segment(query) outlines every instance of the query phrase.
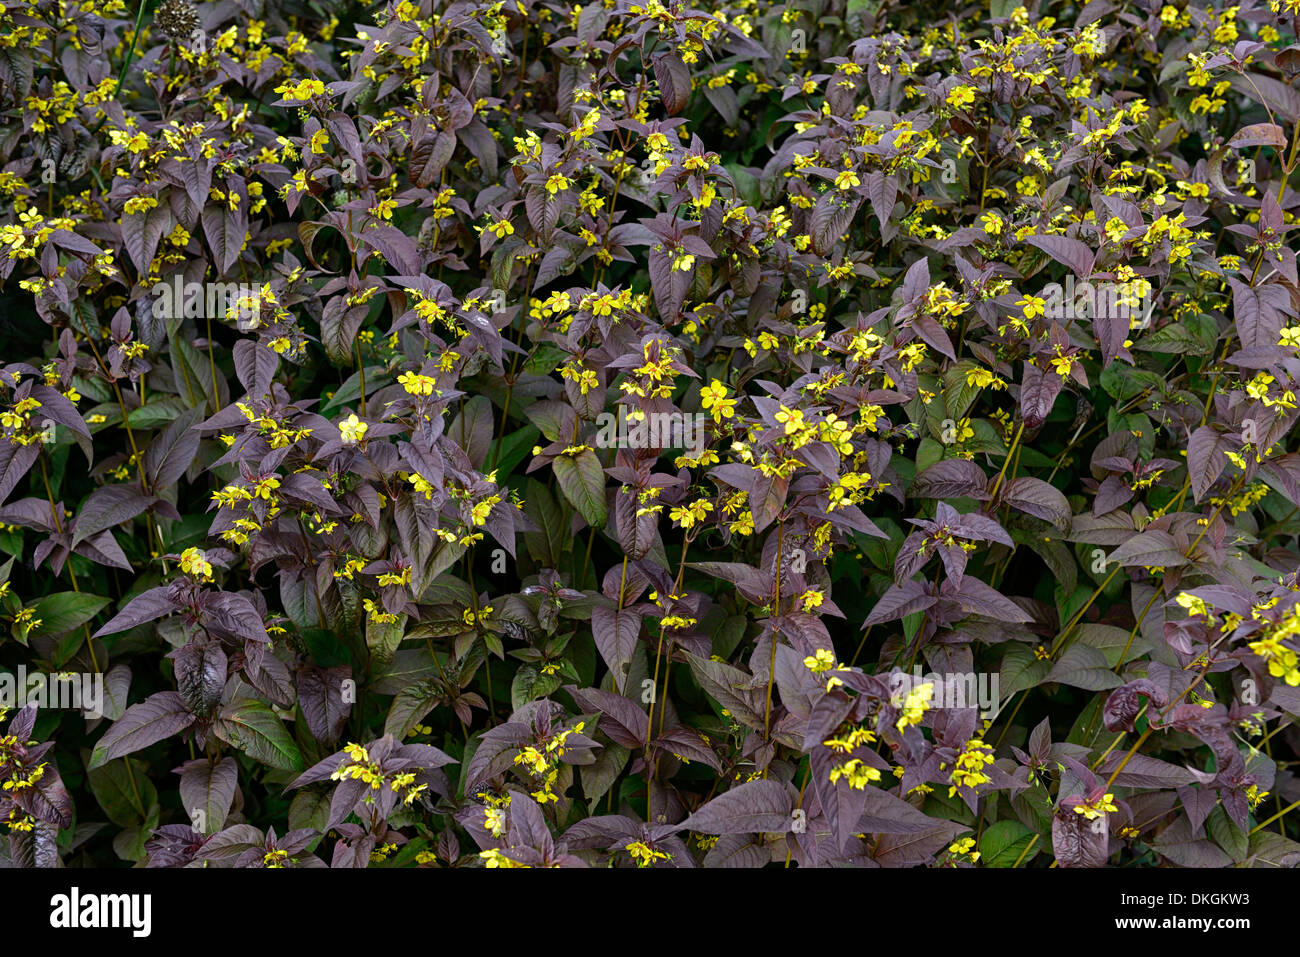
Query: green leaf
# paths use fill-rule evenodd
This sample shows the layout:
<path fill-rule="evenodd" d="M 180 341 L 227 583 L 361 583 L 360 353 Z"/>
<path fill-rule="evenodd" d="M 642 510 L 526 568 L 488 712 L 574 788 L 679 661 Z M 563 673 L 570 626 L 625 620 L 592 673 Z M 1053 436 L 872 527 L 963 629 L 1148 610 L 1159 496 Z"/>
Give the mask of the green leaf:
<path fill-rule="evenodd" d="M 563 512 L 548 489 L 535 479 L 528 478 L 525 488 L 525 512 L 538 527 L 539 531 L 525 531 L 524 538 L 529 555 L 536 561 L 547 567 L 559 567 L 563 551 L 565 539 L 563 524 Z"/>
<path fill-rule="evenodd" d="M 730 176 L 742 198 L 756 208 L 761 208 L 762 204 L 758 179 L 742 166 L 734 163 L 728 163 L 723 165 Z"/>
<path fill-rule="evenodd" d="M 980 840 L 979 849 L 981 856 L 980 863 L 987 867 L 1000 868 L 1010 868 L 1022 856 L 1034 838 L 1035 832 L 1019 821 L 1011 820 L 997 821 L 987 828 Z M 1022 865 L 1036 855 L 1042 844 L 1041 839 L 1033 851 L 1025 855 Z"/>
<path fill-rule="evenodd" d="M 1231 856 L 1234 862 L 1242 862 L 1249 853 L 1249 839 L 1246 833 L 1229 818 L 1221 803 L 1212 809 L 1207 821 L 1207 830 L 1214 843 Z"/>
<path fill-rule="evenodd" d="M 146 405 L 131 411 L 128 415 L 128 423 L 134 429 L 152 429 L 166 424 L 174 419 L 187 408 L 186 404 L 178 397 L 171 396 L 152 400 Z"/>
<path fill-rule="evenodd" d="M 1127 400 L 1148 389 L 1158 395 L 1164 391 L 1164 381 L 1160 376 L 1154 373 L 1132 368 L 1121 362 L 1113 362 L 1100 375 L 1100 384 L 1109 395 L 1118 400 Z"/>
<path fill-rule="evenodd" d="M 1046 680 L 1094 691 L 1108 690 L 1122 685 L 1124 681 L 1111 671 L 1101 651 L 1088 645 L 1075 643 L 1070 645 L 1053 665 Z"/>
<path fill-rule="evenodd" d="M 43 597 L 33 607 L 33 619 L 42 622 L 28 633 L 28 637 L 61 635 L 78 627 L 91 619 L 111 601 L 107 598 L 78 592 L 60 592 Z"/>
<path fill-rule="evenodd" d="M 967 383 L 967 374 L 980 366 L 970 360 L 963 360 L 950 368 L 944 376 L 943 394 L 946 417 L 956 420 L 964 417 L 981 391 L 979 386 Z"/>
<path fill-rule="evenodd" d="M 123 828 L 143 823 L 148 815 L 148 811 L 157 801 L 156 788 L 149 779 L 150 769 L 145 762 L 131 758 L 122 758 L 88 771 L 88 782 L 91 790 L 105 814 L 112 823 Z M 127 761 L 132 764 L 128 770 Z"/>
<path fill-rule="evenodd" d="M 887 516 L 880 518 L 872 518 L 877 527 L 888 535 L 889 539 L 881 539 L 861 534 L 856 534 L 854 540 L 864 555 L 875 567 L 892 575 L 895 555 L 906 535 L 895 520 Z M 855 579 L 860 573 L 860 565 L 856 562 L 852 565 Z"/>
<path fill-rule="evenodd" d="M 296 794 L 290 804 L 288 815 L 289 830 L 310 828 L 324 833 L 329 819 L 329 810 L 332 792 L 328 790 L 303 789 Z"/>
<path fill-rule="evenodd" d="M 570 355 L 553 344 L 544 342 L 539 345 L 534 354 L 525 365 L 526 372 L 536 375 L 546 375 L 552 372 Z"/>
<path fill-rule="evenodd" d="M 534 425 L 526 425 L 521 428 L 493 442 L 488 462 L 497 472 L 499 476 L 510 476 L 523 459 L 528 455 L 540 436 L 539 430 Z"/>
<path fill-rule="evenodd" d="M 1049 662 L 1038 659 L 1030 648 L 1020 643 L 1009 643 L 1003 658 L 999 682 L 999 694 L 1005 699 L 1016 692 L 1035 687 L 1043 681 L 1050 667 Z"/>
<path fill-rule="evenodd" d="M 281 770 L 304 771 L 304 763 L 300 752 L 282 721 L 268 705 L 258 700 L 245 698 L 226 710 L 213 724 L 213 731 L 217 737 L 258 761 Z"/>
<path fill-rule="evenodd" d="M 402 617 L 397 621 L 389 623 L 378 622 L 367 615 L 365 636 L 367 646 L 376 662 L 383 664 L 391 660 L 405 633 Z"/>
<path fill-rule="evenodd" d="M 1044 795 L 1041 787 L 1035 787 L 1016 794 L 1011 800 L 1011 804 L 1019 820 L 1032 830 L 1044 834 L 1050 832 L 1052 816 L 1052 801 Z M 1028 859 L 1036 852 L 1032 852 Z"/>
<path fill-rule="evenodd" d="M 582 790 L 586 800 L 594 802 L 605 794 L 626 765 L 631 753 L 628 749 L 611 742 L 599 751 L 593 764 L 582 767 L 580 773 Z"/>
<path fill-rule="evenodd" d="M 181 331 L 182 319 L 172 319 L 167 321 L 169 341 L 169 355 L 174 381 L 184 389 L 180 394 L 188 407 L 193 408 L 212 401 L 213 382 L 210 364 L 187 339 Z M 227 380 L 219 372 L 216 378 L 217 409 L 229 404 L 229 388 Z"/>
<path fill-rule="evenodd" d="M 159 824 L 161 808 L 156 802 L 150 809 L 147 818 L 142 825 L 132 826 L 118 833 L 114 838 L 112 843 L 115 851 L 122 860 L 136 862 L 143 860 L 145 856 L 145 844 L 153 835 Z"/>
<path fill-rule="evenodd" d="M 999 428 L 986 419 L 980 418 L 971 419 L 970 427 L 976 435 L 963 443 L 963 450 L 969 452 L 986 453 L 996 456 L 1004 456 L 1010 451 L 1003 439 Z M 1026 461 L 1022 452 L 1022 461 Z"/>
<path fill-rule="evenodd" d="M 1089 601 L 1093 591 L 1085 585 L 1078 584 L 1076 575 L 1076 586 L 1068 593 L 1064 592 L 1062 582 L 1058 582 L 1054 588 L 1055 601 L 1060 621 L 1068 623 Z"/>
<path fill-rule="evenodd" d="M 422 680 L 414 682 L 401 690 L 394 698 L 385 721 L 384 733 L 393 735 L 399 741 L 426 716 L 436 703 L 437 689 L 433 680 Z"/>
<path fill-rule="evenodd" d="M 1106 699 L 1105 695 L 1096 695 L 1088 703 L 1076 719 L 1065 741 L 1070 744 L 1076 744 L 1090 748 L 1094 746 L 1104 730 L 1101 713 Z"/>
<path fill-rule="evenodd" d="M 573 507 L 594 527 L 600 527 L 605 523 L 607 511 L 604 490 L 604 473 L 599 460 L 593 451 L 587 449 L 572 457 L 562 455 L 553 460 L 552 466 L 562 492 Z"/>
<path fill-rule="evenodd" d="M 921 439 L 919 444 L 916 459 L 916 470 L 921 472 L 943 459 L 943 446 L 929 437 Z"/>
<path fill-rule="evenodd" d="M 542 675 L 533 665 L 524 664 L 517 671 L 511 686 L 511 698 L 512 708 L 517 711 L 528 703 L 548 695 L 560 686 L 562 679 L 560 675 Z"/>
<path fill-rule="evenodd" d="M 1194 329 L 1189 325 L 1180 322 L 1167 325 L 1149 335 L 1145 336 L 1135 345 L 1135 349 L 1171 354 L 1207 355 L 1213 351 L 1213 338 L 1207 343 L 1203 337 L 1197 333 L 1202 330 Z"/>
<path fill-rule="evenodd" d="M 362 375 L 354 372 L 333 394 L 326 403 L 321 406 L 320 414 L 331 419 L 346 406 L 357 403 L 360 398 Z M 372 394 L 379 388 L 389 383 L 392 377 L 385 375 L 385 369 L 380 366 L 365 367 L 365 380 L 367 393 Z"/>
<path fill-rule="evenodd" d="M 1279 867 L 1293 868 L 1300 864 L 1300 844 L 1274 832 L 1265 830 L 1257 832 L 1249 837 L 1249 850 L 1252 867 L 1274 868 Z"/>
<path fill-rule="evenodd" d="M 1087 623 L 1076 626 L 1075 641 L 1092 647 L 1102 652 L 1109 668 L 1116 668 L 1120 663 L 1120 656 L 1123 652 L 1125 663 L 1140 656 L 1151 648 L 1150 642 L 1140 633 L 1133 635 L 1130 643 L 1130 630 L 1108 625 Z M 1124 654 L 1125 646 L 1128 650 Z"/>

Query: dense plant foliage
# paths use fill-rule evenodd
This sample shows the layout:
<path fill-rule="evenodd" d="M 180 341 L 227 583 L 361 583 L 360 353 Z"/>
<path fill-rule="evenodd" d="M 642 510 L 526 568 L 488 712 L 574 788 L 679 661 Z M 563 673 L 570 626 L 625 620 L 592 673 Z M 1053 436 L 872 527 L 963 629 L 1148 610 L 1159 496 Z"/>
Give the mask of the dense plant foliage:
<path fill-rule="evenodd" d="M 930 7 L 887 0 L 494 2 L 4 0 L 0 28 L 0 427 L 0 612 L 9 712 L 0 730 L 0 805 L 11 863 L 163 866 L 1034 866 L 1295 864 L 1300 675 L 1300 455 L 1295 448 L 1300 312 L 1293 230 L 1300 129 L 1296 0 L 1227 4 L 1109 0 Z"/>

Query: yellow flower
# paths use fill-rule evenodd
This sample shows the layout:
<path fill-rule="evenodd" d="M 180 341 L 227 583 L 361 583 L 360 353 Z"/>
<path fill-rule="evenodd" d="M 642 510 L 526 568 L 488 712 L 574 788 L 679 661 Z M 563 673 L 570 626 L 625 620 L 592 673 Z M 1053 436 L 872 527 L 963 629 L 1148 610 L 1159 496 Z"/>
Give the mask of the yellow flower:
<path fill-rule="evenodd" d="M 303 79 L 294 84 L 285 83 L 275 89 L 275 92 L 283 95 L 285 99 L 305 101 L 310 99 L 314 96 L 324 95 L 326 91 L 324 83 L 316 79 Z"/>
<path fill-rule="evenodd" d="M 934 695 L 934 682 L 926 682 L 910 689 L 901 704 L 900 709 L 902 713 L 896 723 L 897 729 L 901 731 L 910 725 L 919 724 Z"/>
<path fill-rule="evenodd" d="M 706 518 L 707 514 L 713 510 L 713 505 L 707 499 L 699 499 L 686 505 L 674 506 L 670 511 L 670 519 L 684 529 L 689 529 Z"/>
<path fill-rule="evenodd" d="M 846 169 L 839 172 L 836 176 L 834 181 L 836 186 L 841 190 L 847 190 L 856 187 L 860 185 L 860 180 L 855 171 L 850 169 Z"/>
<path fill-rule="evenodd" d="M 344 445 L 354 445 L 363 439 L 368 429 L 368 425 L 362 421 L 353 413 L 345 420 L 339 424 L 340 437 Z"/>
<path fill-rule="evenodd" d="M 627 843 L 623 848 L 637 861 L 637 866 L 642 868 L 651 866 L 657 860 L 671 860 L 671 854 L 653 849 L 640 840 Z"/>
<path fill-rule="evenodd" d="M 791 435 L 803 427 L 803 411 L 798 409 L 789 409 L 781 405 L 775 415 L 776 421 L 784 425 L 784 435 Z"/>
<path fill-rule="evenodd" d="M 416 373 L 407 372 L 398 377 L 398 381 L 409 394 L 419 396 L 428 396 L 432 394 L 436 385 L 436 380 L 432 377 Z"/>
<path fill-rule="evenodd" d="M 1074 807 L 1074 812 L 1081 815 L 1088 820 L 1094 820 L 1108 813 L 1116 812 L 1118 808 L 1113 802 L 1114 794 L 1106 793 L 1094 803 L 1083 802 Z"/>
<path fill-rule="evenodd" d="M 1118 217 L 1112 217 L 1105 224 L 1104 230 L 1108 239 L 1113 243 L 1119 243 L 1127 232 L 1129 227 L 1126 222 Z"/>
<path fill-rule="evenodd" d="M 851 728 L 843 737 L 834 737 L 823 741 L 823 745 L 845 754 L 850 754 L 859 747 L 875 743 L 876 735 L 870 729 L 859 726 Z"/>
<path fill-rule="evenodd" d="M 386 573 L 379 576 L 378 583 L 381 586 L 386 586 L 393 585 L 402 586 L 410 583 L 411 571 L 409 565 L 401 569 L 400 573 Z"/>
<path fill-rule="evenodd" d="M 803 662 L 808 669 L 814 673 L 821 673 L 829 670 L 836 665 L 834 652 L 829 649 L 818 649 L 813 656 L 805 657 Z"/>
<path fill-rule="evenodd" d="M 1281 640 L 1275 636 L 1248 643 L 1249 650 L 1267 661 L 1270 675 L 1283 678 L 1288 685 L 1293 687 L 1300 686 L 1300 658 L 1295 651 L 1281 644 Z"/>
<path fill-rule="evenodd" d="M 1046 302 L 1044 298 L 1036 297 L 1027 293 L 1023 298 L 1017 301 L 1016 305 L 1021 307 L 1024 318 L 1031 319 L 1037 316 L 1043 315 Z"/>
<path fill-rule="evenodd" d="M 1263 399 L 1268 393 L 1268 387 L 1274 380 L 1272 376 L 1264 372 L 1259 372 L 1254 377 L 1246 386 L 1246 391 L 1252 398 L 1259 399 Z"/>
<path fill-rule="evenodd" d="M 379 606 L 371 599 L 367 598 L 363 600 L 363 607 L 367 611 L 369 619 L 377 623 L 384 623 L 389 624 L 396 623 L 398 619 L 397 615 L 380 611 Z"/>
<path fill-rule="evenodd" d="M 951 106 L 957 109 L 962 109 L 974 103 L 976 90 L 973 86 L 963 84 L 954 87 L 947 95 L 946 102 Z"/>
<path fill-rule="evenodd" d="M 714 421 L 720 423 L 725 419 L 732 417 L 738 400 L 727 398 L 727 388 L 719 379 L 714 379 L 710 385 L 701 389 L 701 401 L 705 411 L 711 411 Z"/>
<path fill-rule="evenodd" d="M 479 857 L 484 859 L 486 868 L 527 868 L 529 865 L 517 862 L 506 856 L 500 849 L 491 849 L 480 852 Z"/>
<path fill-rule="evenodd" d="M 1059 345 L 1058 348 L 1058 354 L 1049 360 L 1054 371 L 1063 378 L 1070 374 L 1074 360 L 1073 357 L 1061 355 Z"/>
<path fill-rule="evenodd" d="M 950 775 L 951 786 L 948 794 L 951 798 L 960 787 L 973 788 L 990 781 L 990 777 L 983 773 L 983 768 L 994 761 L 993 748 L 977 738 L 967 741 L 964 751 L 956 758 L 956 765 Z"/>
<path fill-rule="evenodd" d="M 433 485 L 419 473 L 411 473 L 407 479 L 413 486 L 416 493 L 423 494 L 427 500 L 431 500 L 433 491 Z"/>
<path fill-rule="evenodd" d="M 1209 617 L 1209 612 L 1203 599 L 1186 592 L 1180 592 L 1176 597 L 1177 604 L 1187 610 L 1189 615 L 1194 617 L 1199 616 Z"/>
<path fill-rule="evenodd" d="M 212 579 L 212 566 L 206 559 L 204 552 L 195 547 L 185 549 L 182 553 L 180 562 L 182 570 L 188 574 L 206 581 Z"/>
<path fill-rule="evenodd" d="M 136 214 L 158 206 L 158 200 L 153 197 L 134 197 L 126 201 L 124 208 L 124 213 L 129 214 Z"/>
<path fill-rule="evenodd" d="M 867 765 L 860 759 L 854 758 L 832 769 L 829 775 L 830 783 L 836 783 L 842 777 L 846 779 L 851 788 L 858 790 L 865 790 L 868 784 L 881 780 L 881 771 Z"/>

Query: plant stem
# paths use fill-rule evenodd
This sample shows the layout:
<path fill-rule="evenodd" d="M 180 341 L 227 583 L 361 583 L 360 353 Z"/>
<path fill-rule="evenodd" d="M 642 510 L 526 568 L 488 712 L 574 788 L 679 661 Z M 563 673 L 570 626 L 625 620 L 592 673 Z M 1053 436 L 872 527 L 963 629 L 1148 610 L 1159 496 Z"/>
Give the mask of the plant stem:
<path fill-rule="evenodd" d="M 770 723 L 772 707 L 772 697 L 778 629 L 775 621 L 780 617 L 781 576 L 783 553 L 784 525 L 782 521 L 778 526 L 778 549 L 776 557 L 775 582 L 775 593 L 773 613 L 772 645 L 769 664 L 769 673 L 767 682 L 764 718 L 764 743 L 770 742 Z M 766 767 L 763 774 L 766 776 Z"/>
<path fill-rule="evenodd" d="M 1300 805 L 1300 800 L 1298 800 L 1254 827 L 1249 833 L 1253 834 L 1261 830 L 1268 825 L 1281 818 L 1295 808 Z"/>
<path fill-rule="evenodd" d="M 989 497 L 990 502 L 994 501 L 999 490 L 1012 458 L 1013 453 L 1017 450 L 1024 430 L 1025 424 L 1024 420 L 1022 420 L 1007 454 L 1000 472 L 990 492 Z"/>

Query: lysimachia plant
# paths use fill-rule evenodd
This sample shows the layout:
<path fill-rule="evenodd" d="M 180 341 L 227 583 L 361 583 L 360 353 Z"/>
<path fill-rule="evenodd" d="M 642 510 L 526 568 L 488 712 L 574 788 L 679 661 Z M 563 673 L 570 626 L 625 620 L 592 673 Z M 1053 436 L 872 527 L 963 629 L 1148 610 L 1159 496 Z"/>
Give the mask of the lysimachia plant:
<path fill-rule="evenodd" d="M 2 0 L 0 10 L 0 550 L 1 811 L 11 864 L 179 867 L 1032 867 L 1293 865 L 1300 860 L 1300 447 L 1300 279 L 1292 235 L 1300 202 L 1300 6 L 1293 0 L 1038 0 L 942 7 L 859 0 L 664 1 Z"/>

